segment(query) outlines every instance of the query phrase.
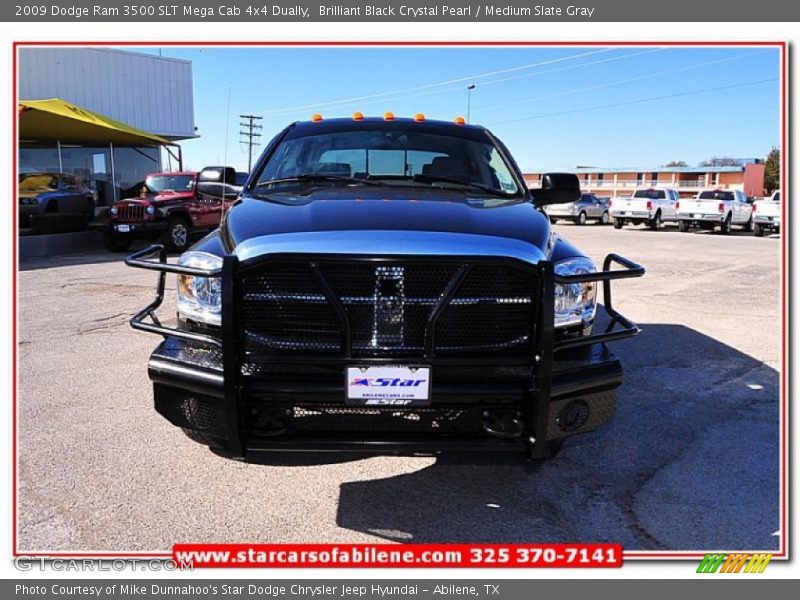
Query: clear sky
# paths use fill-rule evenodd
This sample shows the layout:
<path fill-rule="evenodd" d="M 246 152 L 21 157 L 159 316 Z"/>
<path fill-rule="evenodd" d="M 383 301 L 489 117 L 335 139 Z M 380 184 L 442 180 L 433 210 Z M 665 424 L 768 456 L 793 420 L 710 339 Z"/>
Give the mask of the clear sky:
<path fill-rule="evenodd" d="M 488 127 L 507 144 L 523 170 L 571 169 L 578 165 L 602 167 L 657 167 L 676 159 L 694 165 L 713 156 L 764 157 L 779 141 L 779 50 L 755 47 L 727 48 L 628 47 L 478 48 L 170 48 L 142 50 L 193 61 L 195 120 L 200 138 L 183 142 L 185 166 L 192 169 L 224 161 L 244 171 L 247 164 L 246 146 L 239 143 L 239 114 L 262 115 L 263 143 L 292 121 L 309 119 L 316 111 L 327 117 L 350 116 L 357 109 L 370 117 L 391 109 L 398 117 L 422 112 L 429 118 L 450 120 L 466 113 L 470 95 L 470 122 Z"/>

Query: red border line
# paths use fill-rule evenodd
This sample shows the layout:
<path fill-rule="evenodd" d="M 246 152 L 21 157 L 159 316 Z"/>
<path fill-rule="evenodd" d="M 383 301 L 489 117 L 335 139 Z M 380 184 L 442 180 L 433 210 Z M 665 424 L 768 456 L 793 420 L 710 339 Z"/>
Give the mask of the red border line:
<path fill-rule="evenodd" d="M 13 173 L 17 172 L 18 146 L 17 50 L 21 47 L 49 46 L 54 47 L 82 47 L 95 46 L 112 47 L 397 47 L 540 47 L 601 46 L 638 47 L 659 46 L 682 47 L 745 47 L 766 46 L 780 49 L 782 62 L 780 91 L 781 101 L 781 187 L 783 199 L 789 197 L 788 188 L 788 43 L 784 41 L 741 41 L 737 42 L 715 41 L 570 41 L 561 42 L 543 41 L 318 41 L 249 41 L 235 42 L 213 41 L 71 41 L 13 41 L 12 96 Z M 12 485 L 13 511 L 12 556 L 67 558 L 171 558 L 170 552 L 124 552 L 114 553 L 92 552 L 79 553 L 65 552 L 43 552 L 21 553 L 18 549 L 17 481 L 18 477 L 17 409 L 18 359 L 17 354 L 18 264 L 17 247 L 18 241 L 17 210 L 13 210 L 12 223 L 12 369 L 12 442 L 13 478 Z M 787 361 L 788 287 L 788 238 L 787 201 L 781 202 L 782 220 L 781 243 L 782 254 L 781 275 L 781 303 L 782 339 L 780 397 L 781 404 L 780 451 L 781 488 L 780 513 L 780 547 L 774 558 L 788 558 L 788 516 L 787 509 L 788 487 L 788 380 Z M 707 552 L 697 550 L 686 552 L 623 551 L 624 559 L 701 559 Z M 12 198 L 16 198 L 16 178 L 12 177 Z"/>

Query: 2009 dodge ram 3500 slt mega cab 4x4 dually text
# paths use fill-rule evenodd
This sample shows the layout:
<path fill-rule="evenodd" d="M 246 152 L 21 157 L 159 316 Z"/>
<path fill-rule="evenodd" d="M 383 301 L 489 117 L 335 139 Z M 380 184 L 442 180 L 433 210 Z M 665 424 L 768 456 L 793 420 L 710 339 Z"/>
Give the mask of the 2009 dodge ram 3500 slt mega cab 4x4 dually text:
<path fill-rule="evenodd" d="M 546 174 L 539 189 L 527 190 L 522 174 L 501 142 L 483 127 L 424 119 L 353 117 L 291 124 L 269 144 L 220 227 L 170 264 L 162 247 L 153 245 L 127 257 L 128 265 L 161 272 L 155 300 L 132 318 L 133 327 L 165 336 L 148 361 L 157 411 L 193 438 L 239 459 L 258 451 L 355 449 L 384 452 L 433 452 L 443 450 L 518 449 L 537 459 L 551 455 L 565 437 L 593 430 L 611 417 L 622 375 L 620 362 L 605 343 L 636 335 L 639 328 L 612 307 L 611 280 L 643 275 L 644 269 L 626 258 L 609 253 L 599 272 L 591 260 L 552 230 L 542 205 L 579 200 L 581 190 L 574 174 Z M 168 327 L 157 319 L 168 273 L 177 275 L 178 326 Z M 608 325 L 594 332 L 598 281 L 603 283 Z"/>

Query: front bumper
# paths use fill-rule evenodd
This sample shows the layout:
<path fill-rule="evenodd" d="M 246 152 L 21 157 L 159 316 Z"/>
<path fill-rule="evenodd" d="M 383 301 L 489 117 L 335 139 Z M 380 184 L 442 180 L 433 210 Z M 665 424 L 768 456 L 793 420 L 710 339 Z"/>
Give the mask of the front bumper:
<path fill-rule="evenodd" d="M 530 367 L 466 366 L 433 366 L 432 403 L 427 407 L 387 408 L 346 406 L 342 366 L 298 364 L 270 368 L 267 372 L 255 372 L 243 364 L 240 401 L 244 404 L 241 427 L 249 451 L 288 449 L 415 451 L 486 449 L 517 450 L 533 446 L 522 425 L 527 406 L 534 394 Z M 205 344 L 169 337 L 151 354 L 147 371 L 154 384 L 156 410 L 174 425 L 216 438 L 224 448 L 229 443 L 226 428 L 225 381 L 222 352 Z M 614 416 L 617 389 L 623 377 L 620 361 L 603 343 L 561 353 L 554 362 L 545 433 L 548 441 L 593 431 Z"/>
<path fill-rule="evenodd" d="M 122 237 L 141 238 L 147 238 L 164 231 L 166 227 L 166 221 L 159 220 L 154 221 L 122 222 L 110 221 L 99 223 L 92 228 L 103 232 L 109 235 Z"/>
<path fill-rule="evenodd" d="M 311 355 L 258 360 L 245 354 L 237 327 L 237 269 L 247 270 L 234 255 L 225 256 L 221 269 L 207 270 L 168 264 L 162 246 L 152 246 L 126 258 L 127 265 L 160 271 L 156 299 L 131 319 L 132 327 L 162 335 L 166 338 L 149 359 L 149 375 L 154 384 L 156 410 L 177 426 L 191 429 L 217 441 L 231 456 L 244 457 L 249 452 L 264 450 L 354 449 L 388 451 L 417 451 L 492 448 L 500 450 L 523 449 L 533 458 L 546 456 L 548 441 L 596 429 L 613 415 L 617 387 L 621 384 L 622 370 L 619 361 L 604 344 L 638 334 L 639 328 L 613 309 L 610 282 L 614 279 L 642 276 L 645 269 L 621 257 L 609 254 L 601 272 L 566 276 L 555 275 L 549 261 L 523 267 L 540 277 L 541 299 L 536 317 L 537 331 L 532 354 L 511 357 L 490 355 L 467 358 L 439 356 L 430 348 L 414 363 L 430 366 L 433 374 L 430 403 L 422 407 L 379 407 L 345 404 L 344 375 L 347 365 L 403 364 L 403 359 L 373 358 L 352 359 L 350 329 L 344 309 L 342 315 L 342 354 L 322 358 Z M 164 298 L 166 273 L 222 278 L 222 328 L 218 335 L 163 327 L 154 313 Z M 605 310 L 612 319 L 602 333 L 556 341 L 553 325 L 555 285 L 589 281 L 603 281 Z M 451 283 L 429 318 L 433 324 L 457 291 Z M 157 252 L 160 261 L 146 260 Z M 334 306 L 338 303 L 335 295 L 328 298 Z M 613 262 L 625 269 L 611 270 Z M 349 260 L 373 260 L 353 257 Z"/>

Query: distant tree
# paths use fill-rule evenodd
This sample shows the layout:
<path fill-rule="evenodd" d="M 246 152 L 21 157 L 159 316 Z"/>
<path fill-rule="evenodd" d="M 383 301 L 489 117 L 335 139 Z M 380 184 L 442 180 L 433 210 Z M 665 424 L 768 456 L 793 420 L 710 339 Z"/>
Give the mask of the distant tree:
<path fill-rule="evenodd" d="M 663 166 L 668 167 L 687 167 L 688 165 L 685 161 L 679 160 L 677 161 L 671 161 L 665 165 Z"/>
<path fill-rule="evenodd" d="M 772 192 L 780 187 L 780 152 L 778 148 L 773 147 L 767 156 L 765 162 L 765 172 L 764 185 L 768 194 L 771 194 Z"/>
<path fill-rule="evenodd" d="M 740 161 L 734 158 L 730 157 L 718 157 L 714 156 L 714 157 L 700 163 L 699 166 L 704 167 L 711 167 L 734 166 L 740 166 Z"/>

